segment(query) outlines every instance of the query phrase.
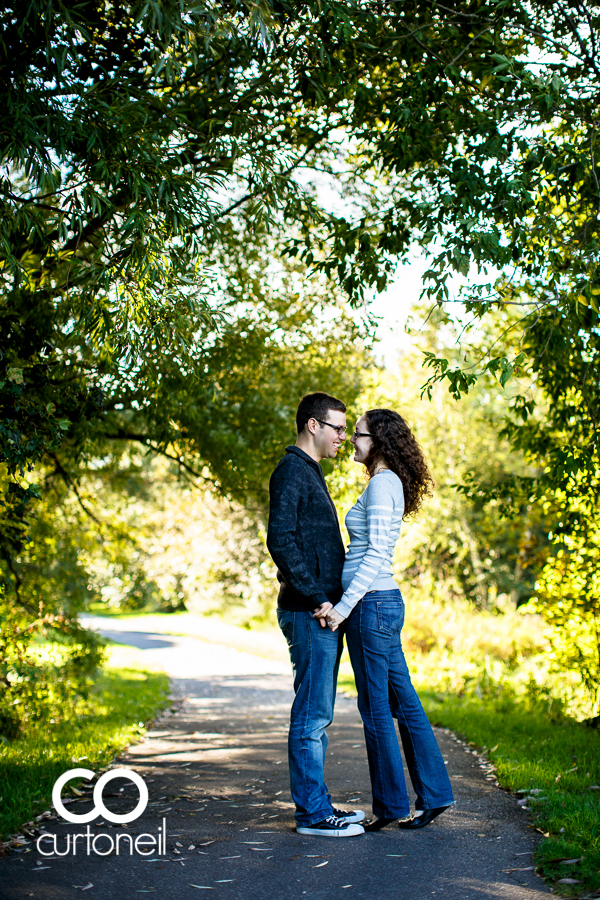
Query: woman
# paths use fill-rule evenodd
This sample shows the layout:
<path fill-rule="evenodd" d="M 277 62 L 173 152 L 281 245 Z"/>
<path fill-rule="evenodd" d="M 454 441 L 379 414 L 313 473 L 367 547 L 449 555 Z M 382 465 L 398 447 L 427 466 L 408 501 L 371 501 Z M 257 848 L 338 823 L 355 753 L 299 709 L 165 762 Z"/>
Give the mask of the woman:
<path fill-rule="evenodd" d="M 366 830 L 377 831 L 399 818 L 399 827 L 410 829 L 424 827 L 454 802 L 451 787 L 442 756 L 425 713 L 411 682 L 401 645 L 400 634 L 404 619 L 403 598 L 394 580 L 391 564 L 402 521 L 418 511 L 433 482 L 421 449 L 403 418 L 392 410 L 374 408 L 359 418 L 351 441 L 355 447 L 354 460 L 366 466 L 370 481 L 365 491 L 345 518 L 351 541 L 342 574 L 343 595 L 336 607 L 322 608 L 314 614 L 335 630 L 346 620 L 346 635 L 358 693 L 358 706 L 363 720 L 372 786 L 375 820 L 366 826 Z M 397 720 L 407 765 L 417 798 L 415 815 L 411 818 L 402 760 L 393 718 Z"/>

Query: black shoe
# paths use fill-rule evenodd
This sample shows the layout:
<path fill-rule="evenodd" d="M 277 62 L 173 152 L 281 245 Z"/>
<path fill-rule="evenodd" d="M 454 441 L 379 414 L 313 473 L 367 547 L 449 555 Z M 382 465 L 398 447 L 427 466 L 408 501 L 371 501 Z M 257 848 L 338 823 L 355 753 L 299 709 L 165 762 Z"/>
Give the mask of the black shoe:
<path fill-rule="evenodd" d="M 386 818 L 382 817 L 373 820 L 367 823 L 363 826 L 366 832 L 375 832 L 380 830 L 384 828 L 396 820 L 395 818 Z"/>
<path fill-rule="evenodd" d="M 437 808 L 424 810 L 420 816 L 412 818 L 408 820 L 403 820 L 398 823 L 399 828 L 404 829 L 411 829 L 411 830 L 424 827 L 430 823 L 434 819 L 450 807 L 448 806 L 445 806 Z"/>

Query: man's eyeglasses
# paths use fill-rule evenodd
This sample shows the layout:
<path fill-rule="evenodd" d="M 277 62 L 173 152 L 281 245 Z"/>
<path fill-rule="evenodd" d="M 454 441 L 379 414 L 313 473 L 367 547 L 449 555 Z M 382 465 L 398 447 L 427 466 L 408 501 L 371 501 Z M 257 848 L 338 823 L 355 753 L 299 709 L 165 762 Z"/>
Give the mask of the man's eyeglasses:
<path fill-rule="evenodd" d="M 353 433 L 353 439 L 357 439 L 361 437 L 373 437 L 373 435 L 369 433 L 359 432 L 355 430 Z"/>
<path fill-rule="evenodd" d="M 337 432 L 338 436 L 342 437 L 341 436 L 347 433 L 346 430 L 347 426 L 340 426 L 342 425 L 337 426 L 333 424 L 319 419 L 315 417 L 316 421 L 323 425 L 327 425 L 333 429 Z"/>

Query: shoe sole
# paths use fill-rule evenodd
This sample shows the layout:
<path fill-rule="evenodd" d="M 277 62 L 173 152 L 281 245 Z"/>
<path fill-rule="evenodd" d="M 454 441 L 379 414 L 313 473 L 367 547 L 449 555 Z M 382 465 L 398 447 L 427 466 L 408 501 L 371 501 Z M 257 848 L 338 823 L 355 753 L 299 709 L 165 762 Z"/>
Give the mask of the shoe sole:
<path fill-rule="evenodd" d="M 297 834 L 325 837 L 343 838 L 346 837 L 359 836 L 365 833 L 363 826 L 355 826 L 355 828 L 360 828 L 360 830 L 354 830 L 354 828 L 326 830 L 318 830 L 300 826 L 296 828 Z"/>

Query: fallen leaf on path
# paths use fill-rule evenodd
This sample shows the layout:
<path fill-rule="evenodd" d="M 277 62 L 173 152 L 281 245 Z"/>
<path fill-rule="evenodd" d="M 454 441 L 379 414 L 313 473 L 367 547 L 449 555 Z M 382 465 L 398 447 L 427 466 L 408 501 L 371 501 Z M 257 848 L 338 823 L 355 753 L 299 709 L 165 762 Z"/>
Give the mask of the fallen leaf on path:
<path fill-rule="evenodd" d="M 275 849 L 273 848 L 268 848 L 262 847 L 258 848 L 256 847 L 250 847 L 248 848 L 250 851 L 259 852 L 269 852 L 273 850 Z"/>
<path fill-rule="evenodd" d="M 90 883 L 80 889 L 85 890 L 87 890 L 93 887 L 93 885 L 94 884 Z"/>
<path fill-rule="evenodd" d="M 386 854 L 386 856 L 391 857 L 398 857 L 398 858 L 407 856 L 407 854 Z"/>
<path fill-rule="evenodd" d="M 237 855 L 235 856 L 231 856 L 221 857 L 218 859 L 225 860 L 230 859 L 234 859 L 241 858 L 241 855 Z"/>
<path fill-rule="evenodd" d="M 216 883 L 223 883 L 232 882 L 236 880 L 234 879 L 224 879 L 222 880 L 217 880 Z"/>
<path fill-rule="evenodd" d="M 492 748 L 491 749 L 489 752 L 494 752 L 498 749 L 499 745 L 499 743 Z"/>
<path fill-rule="evenodd" d="M 198 889 L 217 889 L 211 886 L 201 886 L 190 883 L 189 882 L 190 886 L 191 886 Z"/>
<path fill-rule="evenodd" d="M 526 867 L 520 867 L 503 870 L 503 872 L 527 871 L 533 871 L 535 868 L 535 866 L 530 866 Z"/>
<path fill-rule="evenodd" d="M 206 846 L 211 844 L 215 842 L 215 840 L 212 840 L 199 844 L 199 846 Z"/>
<path fill-rule="evenodd" d="M 564 859 L 560 862 L 564 865 L 576 864 L 576 863 L 580 862 L 582 858 L 575 858 L 571 859 Z"/>
<path fill-rule="evenodd" d="M 51 868 L 51 867 L 40 866 L 33 869 L 31 870 L 34 871 L 40 871 Z"/>
<path fill-rule="evenodd" d="M 352 884 L 348 884 L 348 885 L 341 886 L 342 889 L 344 889 L 352 887 Z"/>
<path fill-rule="evenodd" d="M 564 879 L 559 879 L 557 883 L 562 884 L 581 884 L 582 882 L 576 879 L 568 878 L 562 878 Z"/>
<path fill-rule="evenodd" d="M 317 868 L 322 867 L 328 864 L 328 860 L 325 861 L 315 866 L 313 866 L 313 868 Z"/>

